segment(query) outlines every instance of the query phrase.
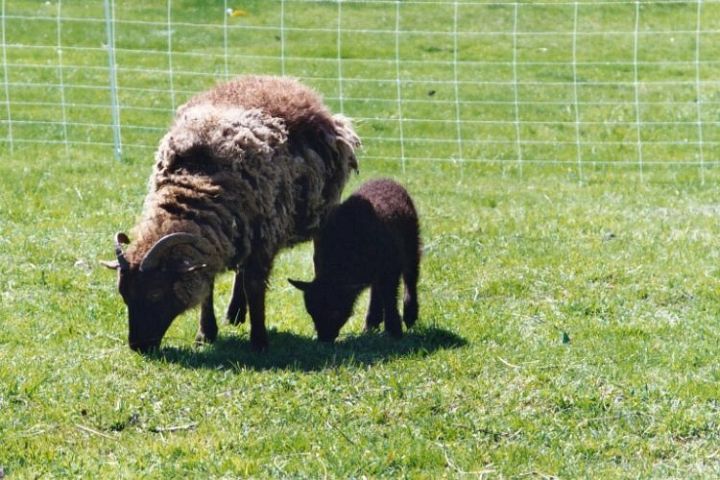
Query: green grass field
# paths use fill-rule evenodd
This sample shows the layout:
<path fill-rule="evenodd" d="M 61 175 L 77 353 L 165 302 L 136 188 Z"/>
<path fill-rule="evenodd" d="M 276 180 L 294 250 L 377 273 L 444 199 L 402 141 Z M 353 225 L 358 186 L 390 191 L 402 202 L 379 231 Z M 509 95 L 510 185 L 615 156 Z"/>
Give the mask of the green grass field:
<path fill-rule="evenodd" d="M 144 357 L 128 349 L 126 309 L 115 289 L 115 275 L 98 264 L 113 255 L 113 232 L 129 229 L 140 214 L 155 145 L 172 118 L 167 76 L 152 70 L 167 69 L 167 33 L 154 23 L 167 21 L 166 3 L 117 4 L 117 39 L 124 150 L 122 162 L 113 159 L 107 91 L 100 88 L 107 76 L 102 35 L 79 18 L 102 18 L 102 2 L 63 5 L 65 43 L 83 47 L 63 54 L 65 90 L 67 135 L 56 121 L 64 116 L 55 94 L 57 51 L 27 46 L 55 44 L 55 4 L 20 1 L 8 6 L 5 30 L 10 82 L 13 146 L 0 140 L 0 469 L 6 478 L 285 478 L 712 478 L 720 476 L 718 361 L 720 294 L 717 146 L 718 86 L 708 80 L 701 88 L 704 145 L 697 145 L 695 74 L 695 36 L 696 4 L 643 3 L 640 29 L 679 30 L 640 45 L 643 111 L 652 121 L 640 129 L 646 163 L 640 176 L 636 124 L 611 122 L 634 119 L 633 74 L 625 36 L 600 45 L 578 36 L 577 67 L 594 80 L 579 86 L 583 123 L 577 148 L 572 104 L 559 105 L 569 99 L 567 37 L 546 34 L 574 27 L 566 4 L 524 4 L 518 27 L 525 33 L 516 44 L 522 79 L 538 81 L 522 105 L 523 164 L 520 168 L 509 86 L 471 83 L 510 80 L 511 37 L 462 36 L 458 43 L 460 94 L 471 101 L 457 112 L 451 85 L 430 80 L 449 80 L 447 36 L 408 35 L 403 44 L 402 78 L 429 79 L 429 83 L 404 83 L 403 114 L 416 119 L 461 120 L 462 156 L 458 150 L 457 123 L 403 122 L 405 163 L 401 162 L 395 86 L 351 78 L 395 78 L 395 65 L 364 61 L 367 57 L 395 59 L 393 36 L 354 34 L 353 29 L 394 30 L 395 4 L 343 4 L 343 102 L 336 76 L 337 38 L 333 31 L 285 31 L 286 73 L 301 76 L 326 95 L 333 109 L 361 119 L 357 129 L 365 140 L 360 173 L 345 192 L 373 177 L 388 176 L 405 183 L 420 210 L 425 251 L 420 278 L 420 323 L 400 341 L 361 333 L 367 295 L 334 346 L 318 345 L 300 296 L 284 279 L 311 277 L 313 253 L 309 244 L 285 252 L 277 259 L 267 302 L 271 349 L 263 355 L 250 352 L 248 326 L 222 326 L 216 345 L 193 347 L 198 311 L 176 318 L 159 353 Z M 173 86 L 177 104 L 224 76 L 222 32 L 192 24 L 218 23 L 199 2 L 175 1 L 172 7 L 176 30 Z M 276 30 L 232 30 L 229 44 L 243 44 L 242 54 L 229 58 L 231 72 L 281 73 Z M 634 2 L 581 7 L 582 29 L 600 32 L 633 29 Z M 514 7 L 500 4 L 461 6 L 459 30 L 508 31 Z M 407 30 L 447 31 L 453 11 L 449 3 L 405 4 L 402 17 Z M 287 27 L 337 26 L 337 3 L 286 2 Z M 278 4 L 257 1 L 231 5 L 249 12 L 238 20 L 253 26 L 277 26 Z M 720 29 L 720 3 L 705 2 L 702 19 L 707 30 Z M 232 278 L 220 276 L 216 288 L 217 314 L 227 306 Z M 701 78 L 717 78 L 720 62 L 703 62 Z M 714 33 L 703 33 L 704 58 L 712 58 Z M 3 122 L 0 137 L 10 139 L 9 122 Z M 528 61 L 540 53 L 549 55 L 539 65 Z M 333 61 L 301 61 L 302 56 Z M 701 153 L 708 168 L 698 168 Z M 481 58 L 498 64 L 472 63 Z"/>

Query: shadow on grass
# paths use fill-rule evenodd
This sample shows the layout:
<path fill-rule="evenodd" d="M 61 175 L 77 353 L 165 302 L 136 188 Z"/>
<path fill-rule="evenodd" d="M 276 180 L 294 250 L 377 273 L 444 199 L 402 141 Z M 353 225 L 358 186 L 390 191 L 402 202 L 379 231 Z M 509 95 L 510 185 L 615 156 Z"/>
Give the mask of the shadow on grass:
<path fill-rule="evenodd" d="M 332 344 L 324 344 L 312 338 L 291 333 L 269 331 L 270 349 L 263 353 L 256 353 L 252 351 L 247 337 L 220 336 L 213 345 L 198 347 L 164 347 L 147 357 L 181 365 L 188 368 L 200 368 L 215 369 L 219 368 L 264 370 L 281 369 L 304 371 L 315 371 L 342 365 L 371 365 L 401 357 L 426 356 L 438 350 L 462 347 L 467 344 L 465 339 L 447 330 L 431 327 L 424 328 L 420 327 L 405 333 L 402 339 L 397 340 L 380 333 L 373 333 L 344 337 Z"/>

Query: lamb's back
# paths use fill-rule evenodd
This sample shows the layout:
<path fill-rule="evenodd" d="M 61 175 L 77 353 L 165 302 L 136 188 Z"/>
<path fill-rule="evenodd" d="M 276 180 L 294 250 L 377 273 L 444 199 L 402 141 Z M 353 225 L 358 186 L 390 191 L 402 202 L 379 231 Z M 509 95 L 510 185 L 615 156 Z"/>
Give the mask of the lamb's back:
<path fill-rule="evenodd" d="M 411 197 L 404 187 L 394 181 L 387 179 L 379 179 L 366 182 L 359 187 L 357 191 L 352 195 L 364 199 L 372 205 L 378 220 L 386 224 L 401 221 L 412 221 L 417 219 L 417 215 L 415 207 Z"/>
<path fill-rule="evenodd" d="M 410 244 L 415 250 L 419 235 L 419 228 L 416 210 L 410 196 L 402 186 L 390 180 L 381 179 L 367 182 L 331 212 L 321 231 L 317 244 L 315 259 L 316 272 L 319 277 L 334 278 L 341 278 L 345 281 L 362 283 L 368 281 L 382 270 L 399 268 L 399 259 L 415 252 L 405 252 Z"/>

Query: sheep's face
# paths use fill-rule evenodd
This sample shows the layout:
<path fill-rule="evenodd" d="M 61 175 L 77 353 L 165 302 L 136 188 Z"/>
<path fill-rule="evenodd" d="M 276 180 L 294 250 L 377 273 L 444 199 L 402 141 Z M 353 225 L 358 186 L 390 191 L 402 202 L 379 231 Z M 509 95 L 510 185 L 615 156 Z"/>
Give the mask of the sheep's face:
<path fill-rule="evenodd" d="M 352 314 L 354 303 L 361 290 L 361 287 L 340 285 L 315 281 L 311 282 L 303 282 L 290 280 L 291 284 L 303 291 L 306 309 L 312 318 L 319 340 L 325 342 L 333 342 L 338 336 L 341 329 Z"/>
<path fill-rule="evenodd" d="M 213 275 L 209 271 L 196 245 L 199 241 L 197 236 L 183 233 L 171 234 L 158 241 L 139 263 L 130 263 L 122 250 L 122 244 L 130 243 L 128 237 L 120 232 L 116 237 L 116 261 L 102 262 L 106 267 L 118 270 L 118 289 L 128 309 L 129 334 L 128 339 L 131 349 L 146 352 L 159 346 L 164 335 L 174 319 L 181 313 L 205 300 L 212 292 Z"/>
<path fill-rule="evenodd" d="M 118 281 L 118 289 L 128 309 L 129 334 L 128 339 L 130 347 L 134 350 L 145 352 L 158 347 L 164 335 L 175 317 L 185 310 L 185 306 L 175 293 L 173 287 L 177 280 L 175 274 L 161 271 L 143 272 L 136 268 L 132 268 L 128 270 L 119 270 Z"/>
<path fill-rule="evenodd" d="M 200 272 L 179 273 L 172 271 L 157 271 L 143 272 L 137 269 L 131 269 L 126 271 L 119 270 L 118 288 L 128 309 L 129 333 L 128 337 L 129 345 L 132 349 L 143 353 L 159 347 L 161 340 L 175 318 L 189 308 L 201 302 L 209 294 L 210 282 L 204 281 Z"/>

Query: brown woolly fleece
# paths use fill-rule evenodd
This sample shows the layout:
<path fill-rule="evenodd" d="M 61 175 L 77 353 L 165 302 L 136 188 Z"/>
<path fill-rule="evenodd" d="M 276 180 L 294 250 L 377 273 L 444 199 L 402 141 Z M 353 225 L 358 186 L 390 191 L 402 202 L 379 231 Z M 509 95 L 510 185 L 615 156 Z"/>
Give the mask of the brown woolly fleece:
<path fill-rule="evenodd" d="M 252 347 L 259 350 L 267 347 L 264 306 L 265 286 L 275 256 L 281 249 L 311 238 L 339 197 L 351 171 L 359 169 L 354 151 L 361 144 L 348 118 L 330 113 L 316 93 L 293 79 L 264 76 L 243 76 L 196 96 L 178 109 L 173 125 L 160 142 L 141 220 L 131 233 L 132 242 L 124 253 L 118 243 L 128 241 L 124 234 L 116 235 L 118 262 L 105 264 L 119 271 L 119 289 L 128 308 L 131 347 L 142 351 L 157 346 L 173 319 L 185 310 L 201 303 L 199 341 L 213 341 L 218 332 L 212 304 L 214 276 L 227 268 L 237 272 L 227 318 L 233 323 L 243 322 L 246 312 L 250 313 Z M 176 240 L 189 237 L 195 239 L 189 243 Z"/>
<path fill-rule="evenodd" d="M 348 120 L 341 116 L 331 114 L 314 91 L 292 79 L 264 76 L 244 76 L 197 95 L 178 109 L 175 122 L 160 143 L 141 222 L 132 231 L 133 242 L 125 254 L 131 264 L 138 263 L 157 240 L 170 233 L 185 232 L 197 234 L 209 240 L 216 251 L 211 267 L 216 272 L 226 268 L 234 268 L 253 256 L 263 263 L 270 262 L 280 249 L 310 238 L 332 205 L 337 203 L 350 172 L 359 168 L 353 150 L 359 146 L 359 140 Z"/>

